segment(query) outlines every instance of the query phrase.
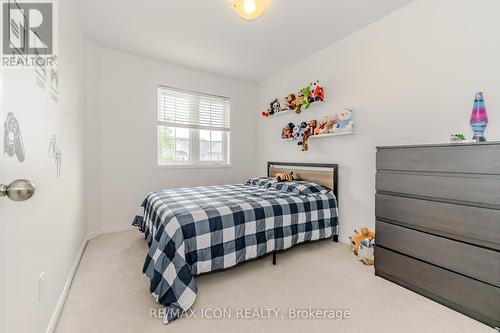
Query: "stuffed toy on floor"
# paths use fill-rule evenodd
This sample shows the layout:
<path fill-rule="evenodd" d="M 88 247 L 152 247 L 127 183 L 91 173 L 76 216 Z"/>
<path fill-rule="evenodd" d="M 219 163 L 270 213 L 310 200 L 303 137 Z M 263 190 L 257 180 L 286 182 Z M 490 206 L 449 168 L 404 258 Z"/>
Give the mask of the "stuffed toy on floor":
<path fill-rule="evenodd" d="M 375 237 L 375 233 L 368 230 L 368 228 L 362 228 L 360 233 L 356 229 L 354 235 L 350 237 L 351 243 L 351 248 L 360 261 L 362 261 L 366 265 L 374 265 L 374 251 Z"/>

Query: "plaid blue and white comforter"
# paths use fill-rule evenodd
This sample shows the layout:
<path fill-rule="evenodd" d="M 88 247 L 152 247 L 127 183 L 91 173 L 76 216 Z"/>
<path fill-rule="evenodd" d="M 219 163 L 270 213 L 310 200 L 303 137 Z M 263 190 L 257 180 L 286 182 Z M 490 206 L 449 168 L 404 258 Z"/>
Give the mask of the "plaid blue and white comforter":
<path fill-rule="evenodd" d="M 338 234 L 336 199 L 332 192 L 320 193 L 312 195 L 301 195 L 283 190 L 248 184 L 184 188 L 160 191 L 149 194 L 142 204 L 141 211 L 133 222 L 144 234 L 149 246 L 149 252 L 146 258 L 143 271 L 150 280 L 150 291 L 156 298 L 158 302 L 166 307 L 165 323 L 172 321 L 193 305 L 197 292 L 197 286 L 193 277 L 199 274 L 227 268 L 274 251 L 287 249 L 299 243 L 327 238 Z"/>

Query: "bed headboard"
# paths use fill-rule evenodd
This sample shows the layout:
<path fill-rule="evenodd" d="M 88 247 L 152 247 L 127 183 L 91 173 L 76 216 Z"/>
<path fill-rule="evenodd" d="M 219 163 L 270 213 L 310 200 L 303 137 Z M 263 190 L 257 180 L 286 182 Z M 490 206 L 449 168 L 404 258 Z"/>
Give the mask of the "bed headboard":
<path fill-rule="evenodd" d="M 267 162 L 267 177 L 274 177 L 279 172 L 292 172 L 295 179 L 299 180 L 310 181 L 326 187 L 332 190 L 338 200 L 338 164 L 305 163 L 281 162 Z"/>

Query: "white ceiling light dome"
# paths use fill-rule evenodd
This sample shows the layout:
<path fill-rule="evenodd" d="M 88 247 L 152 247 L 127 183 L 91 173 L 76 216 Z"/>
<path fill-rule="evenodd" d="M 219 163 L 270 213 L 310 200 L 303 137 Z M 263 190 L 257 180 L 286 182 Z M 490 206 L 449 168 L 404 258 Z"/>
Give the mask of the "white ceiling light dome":
<path fill-rule="evenodd" d="M 235 0 L 233 6 L 240 17 L 246 20 L 254 20 L 261 16 L 265 10 L 265 6 L 262 0 Z"/>

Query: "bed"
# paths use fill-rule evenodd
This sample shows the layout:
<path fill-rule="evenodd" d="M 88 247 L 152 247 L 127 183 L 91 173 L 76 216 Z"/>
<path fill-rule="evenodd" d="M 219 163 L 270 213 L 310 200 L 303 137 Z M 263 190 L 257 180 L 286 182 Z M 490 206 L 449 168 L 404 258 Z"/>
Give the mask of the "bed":
<path fill-rule="evenodd" d="M 165 309 L 165 325 L 179 317 L 193 305 L 198 291 L 194 276 L 235 266 L 243 262 L 270 254 L 274 255 L 272 264 L 276 264 L 276 253 L 301 243 L 330 238 L 338 243 L 338 164 L 327 164 L 267 162 L 267 177 L 253 178 L 243 184 L 170 189 L 151 193 L 145 198 L 133 223 L 144 235 L 149 247 L 142 272 L 150 279 L 150 292 Z M 278 183 L 271 178 L 280 172 L 292 172 L 297 181 Z"/>

